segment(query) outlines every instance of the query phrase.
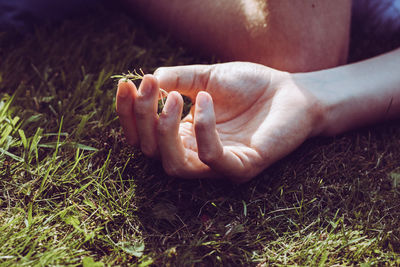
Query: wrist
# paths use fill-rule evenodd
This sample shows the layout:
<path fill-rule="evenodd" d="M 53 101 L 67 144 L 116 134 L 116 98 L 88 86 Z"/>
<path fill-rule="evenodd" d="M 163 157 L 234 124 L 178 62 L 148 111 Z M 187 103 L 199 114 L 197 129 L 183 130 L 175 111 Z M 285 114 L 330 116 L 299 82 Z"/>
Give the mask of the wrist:
<path fill-rule="evenodd" d="M 321 135 L 330 135 L 327 133 L 329 124 L 330 116 L 329 116 L 334 108 L 334 104 L 329 102 L 325 96 L 320 88 L 320 81 L 318 81 L 319 78 L 317 72 L 311 72 L 307 73 L 291 73 L 291 79 L 294 83 L 296 88 L 301 91 L 302 95 L 306 98 L 306 106 L 307 114 L 310 118 L 310 124 L 311 128 L 310 130 L 309 137 L 313 137 Z"/>
<path fill-rule="evenodd" d="M 396 118 L 400 116 L 400 77 L 398 69 L 400 61 L 400 49 L 365 61 L 352 64 L 314 72 L 293 74 L 293 81 L 301 88 L 315 98 L 315 103 L 320 104 L 321 115 L 319 125 L 316 125 L 314 135 L 336 135 L 355 128 L 361 126 L 392 118 Z"/>
<path fill-rule="evenodd" d="M 353 79 L 345 79 L 341 67 L 313 72 L 293 74 L 293 79 L 297 85 L 310 95 L 311 101 L 313 108 L 319 112 L 318 120 L 315 120 L 312 136 L 333 136 L 343 132 L 351 128 L 362 119 L 362 114 L 366 112 L 359 109 L 366 109 L 362 105 L 361 100 L 358 95 L 359 89 Z"/>

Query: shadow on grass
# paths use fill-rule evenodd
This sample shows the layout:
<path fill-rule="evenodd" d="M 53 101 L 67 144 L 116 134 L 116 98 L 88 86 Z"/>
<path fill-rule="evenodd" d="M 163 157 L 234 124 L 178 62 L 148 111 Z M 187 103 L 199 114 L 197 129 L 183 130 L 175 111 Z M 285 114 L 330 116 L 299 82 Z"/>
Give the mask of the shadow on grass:
<path fill-rule="evenodd" d="M 14 102 L 15 112 L 24 122 L 21 126 L 29 142 L 41 126 L 44 141 L 54 143 L 63 117 L 62 141 L 87 145 L 98 149 L 93 154 L 62 147 L 57 155 L 50 147 L 38 149 L 38 158 L 33 160 L 31 165 L 19 163 L 1 154 L 1 184 L 4 188 L 0 198 L 0 221 L 4 222 L 2 253 L 14 264 L 30 262 L 37 263 L 49 256 L 46 264 L 80 264 L 84 255 L 112 264 L 152 263 L 156 265 L 261 265 L 309 265 L 358 264 L 363 262 L 396 263 L 400 247 L 399 177 L 400 169 L 400 130 L 398 121 L 363 129 L 333 138 L 316 138 L 308 141 L 292 154 L 272 166 L 249 183 L 242 185 L 234 185 L 224 181 L 196 180 L 183 180 L 167 177 L 158 162 L 144 158 L 139 151 L 125 146 L 114 110 L 115 83 L 108 76 L 141 67 L 148 73 L 160 66 L 199 63 L 204 62 L 166 38 L 149 31 L 146 26 L 118 13 L 110 14 L 104 11 L 86 18 L 79 18 L 54 26 L 41 26 L 28 38 L 13 42 L 1 34 L 2 45 L 0 67 L 0 87 L 2 96 L 12 95 L 18 87 L 20 92 Z M 23 155 L 26 151 L 20 136 L 16 130 L 8 139 L 16 144 L 9 151 Z M 41 187 L 47 170 L 51 173 L 45 188 L 34 202 L 33 197 Z M 6 227 L 17 215 L 17 219 L 14 227 Z M 13 233 L 24 230 L 21 235 L 14 238 Z M 38 234 L 42 242 L 28 241 L 36 240 Z"/>
<path fill-rule="evenodd" d="M 252 181 L 243 185 L 234 185 L 224 181 L 174 179 L 165 175 L 158 161 L 148 162 L 138 168 L 134 163 L 127 166 L 126 175 L 139 177 L 135 179 L 136 187 L 137 213 L 146 247 L 159 262 L 173 262 L 178 265 L 189 265 L 193 263 L 242 265 L 250 262 L 283 263 L 298 264 L 313 262 L 306 252 L 313 251 L 317 253 L 316 243 L 323 243 L 333 235 L 340 240 L 348 238 L 350 243 L 357 239 L 374 240 L 375 244 L 362 248 L 365 255 L 372 254 L 378 243 L 382 250 L 400 252 L 399 212 L 400 194 L 398 186 L 394 184 L 392 174 L 399 172 L 400 153 L 398 120 L 333 138 L 318 138 L 308 141 L 292 154 L 265 171 Z M 358 248 L 346 249 L 335 248 L 329 254 L 330 262 L 355 263 L 361 260 Z M 309 244 L 305 238 L 314 235 L 314 242 Z M 267 254 L 269 250 L 281 255 L 275 256 Z M 293 245 L 293 252 L 284 251 Z M 276 248 L 276 241 L 280 242 L 280 249 Z M 343 241 L 340 246 L 346 247 L 347 242 Z M 303 248 L 296 247 L 299 243 L 303 244 Z M 350 236 L 355 231 L 358 236 Z M 395 260 L 388 257 L 384 261 Z"/>

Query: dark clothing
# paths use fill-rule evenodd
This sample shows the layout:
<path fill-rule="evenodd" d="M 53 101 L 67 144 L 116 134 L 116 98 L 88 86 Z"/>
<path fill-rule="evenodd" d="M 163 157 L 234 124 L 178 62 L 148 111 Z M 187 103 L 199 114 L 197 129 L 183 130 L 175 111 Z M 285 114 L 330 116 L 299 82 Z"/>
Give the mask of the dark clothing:
<path fill-rule="evenodd" d="M 103 2 L 103 0 L 28 0 L 0 0 L 0 29 L 14 29 L 21 32 L 30 30 L 35 23 L 46 21 L 59 21 L 77 15 L 85 14 Z"/>

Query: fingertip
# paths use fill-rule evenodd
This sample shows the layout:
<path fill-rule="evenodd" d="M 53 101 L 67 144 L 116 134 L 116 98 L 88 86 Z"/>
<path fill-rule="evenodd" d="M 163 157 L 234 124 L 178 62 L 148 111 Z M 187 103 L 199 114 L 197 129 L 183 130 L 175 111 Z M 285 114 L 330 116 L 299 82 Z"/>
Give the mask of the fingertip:
<path fill-rule="evenodd" d="M 143 77 L 142 81 L 149 82 L 153 83 L 153 85 L 158 85 L 158 80 L 156 76 L 152 74 L 145 74 Z"/>
<path fill-rule="evenodd" d="M 136 87 L 132 81 L 128 79 L 123 78 L 119 80 L 118 83 L 118 88 L 124 87 L 128 87 L 126 88 L 132 87 L 136 88 Z"/>
<path fill-rule="evenodd" d="M 130 91 L 129 88 L 128 88 L 124 86 L 119 86 L 117 92 L 117 102 L 125 99 L 130 95 Z"/>
<path fill-rule="evenodd" d="M 132 95 L 137 91 L 136 87 L 131 80 L 120 79 L 118 83 L 117 95 L 117 99 L 118 98 L 122 99 Z"/>
<path fill-rule="evenodd" d="M 160 87 L 167 91 L 171 91 L 175 90 L 191 98 L 191 99 L 195 99 L 197 94 L 199 90 L 206 90 L 208 86 L 210 79 L 211 73 L 213 69 L 213 65 L 190 65 L 186 66 L 163 67 L 159 68 L 154 72 L 154 76 L 159 80 Z"/>
<path fill-rule="evenodd" d="M 160 67 L 154 72 L 154 76 L 159 82 L 160 87 L 167 91 L 177 90 L 178 83 L 179 79 L 178 75 L 175 71 L 171 70 L 171 67 Z"/>
<path fill-rule="evenodd" d="M 168 68 L 169 67 L 160 67 L 156 69 L 153 75 L 154 76 L 159 80 L 164 80 L 162 79 L 167 77 L 172 73 L 169 73 Z"/>
<path fill-rule="evenodd" d="M 176 125 L 179 125 L 183 108 L 183 100 L 181 95 L 177 91 L 172 91 L 168 96 L 165 105 L 161 114 L 160 113 L 158 129 L 161 135 L 167 135 L 171 133 L 176 131 L 177 135 L 179 127 Z M 170 129 L 174 129 L 173 131 Z"/>
<path fill-rule="evenodd" d="M 158 95 L 159 87 L 159 83 L 156 77 L 153 76 L 155 75 L 147 74 L 145 75 L 144 75 L 141 83 L 139 89 L 139 95 L 142 96 L 153 96 L 157 93 Z"/>
<path fill-rule="evenodd" d="M 213 101 L 211 95 L 204 91 L 202 91 L 197 94 L 195 105 L 195 123 L 196 121 L 198 125 L 203 124 L 204 119 L 205 120 L 214 125 L 215 128 L 215 117 Z"/>
<path fill-rule="evenodd" d="M 204 91 L 200 91 L 197 95 L 196 99 L 196 103 L 198 107 L 203 109 L 206 108 L 211 108 L 213 107 L 212 98 L 210 94 Z"/>
<path fill-rule="evenodd" d="M 118 87 L 116 95 L 116 105 L 115 107 L 117 112 L 119 116 L 130 115 L 132 107 L 133 99 L 135 96 L 136 92 L 136 88 L 126 82 L 122 81 L 123 82 L 119 81 Z"/>
<path fill-rule="evenodd" d="M 176 97 L 176 98 L 181 100 L 182 102 L 183 100 L 182 95 L 177 91 L 172 91 L 170 92 L 169 92 L 168 96 L 172 95 L 170 96 L 175 97 Z"/>

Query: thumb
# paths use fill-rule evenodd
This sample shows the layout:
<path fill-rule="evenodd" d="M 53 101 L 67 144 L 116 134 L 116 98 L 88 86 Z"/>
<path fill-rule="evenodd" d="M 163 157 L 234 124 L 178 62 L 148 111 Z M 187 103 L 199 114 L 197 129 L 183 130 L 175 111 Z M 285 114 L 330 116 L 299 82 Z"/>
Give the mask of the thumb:
<path fill-rule="evenodd" d="M 209 82 L 214 65 L 190 65 L 186 66 L 162 67 L 157 69 L 154 74 L 158 80 L 161 88 L 169 92 L 172 91 L 177 91 L 180 93 L 189 97 L 193 100 L 195 100 L 196 96 L 199 91 L 207 91 Z"/>

